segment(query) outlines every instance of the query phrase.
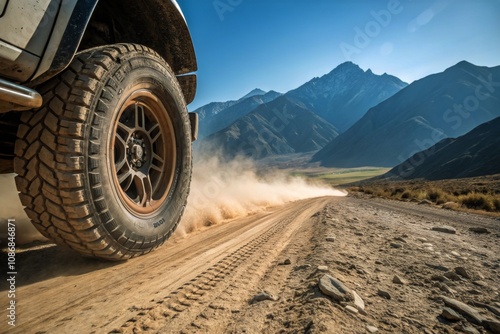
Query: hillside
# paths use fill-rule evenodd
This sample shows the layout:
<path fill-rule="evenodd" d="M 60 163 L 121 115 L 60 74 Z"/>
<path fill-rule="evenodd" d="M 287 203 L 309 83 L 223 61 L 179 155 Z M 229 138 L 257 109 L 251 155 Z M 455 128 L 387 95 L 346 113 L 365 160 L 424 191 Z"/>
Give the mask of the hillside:
<path fill-rule="evenodd" d="M 223 129 L 227 127 L 240 118 L 248 114 L 260 105 L 272 101 L 283 94 L 274 91 L 264 92 L 260 94 L 262 91 L 258 90 L 254 90 L 233 104 L 229 105 L 210 117 L 207 117 L 200 122 L 199 137 L 201 139 L 207 136 Z"/>
<path fill-rule="evenodd" d="M 420 178 L 430 180 L 451 179 L 500 174 L 500 117 L 483 124 L 477 127 L 468 133 L 455 139 L 446 139 L 430 148 L 416 154 L 384 175 L 379 178 L 383 179 L 392 179 L 399 180 L 418 179 Z"/>
<path fill-rule="evenodd" d="M 396 93 L 408 85 L 399 79 L 388 74 L 376 75 L 370 70 L 364 71 L 357 65 L 349 61 L 338 66 L 329 73 L 321 77 L 313 79 L 299 87 L 286 93 L 287 101 L 293 101 L 297 104 L 302 105 L 306 108 L 332 124 L 341 132 L 346 130 L 357 121 L 372 107 Z M 225 128 L 255 109 L 259 105 L 272 101 L 283 94 L 273 91 L 266 92 L 257 88 L 236 101 L 218 102 L 208 104 L 195 110 L 200 116 L 199 138 L 203 138 Z M 285 107 L 276 105 L 277 110 Z"/>
<path fill-rule="evenodd" d="M 335 139 L 314 156 L 313 160 L 321 162 L 323 166 L 346 167 L 370 166 L 391 167 L 399 164 L 414 154 L 430 147 L 445 138 L 461 136 L 475 127 L 500 115 L 500 89 L 495 88 L 500 85 L 500 66 L 490 68 L 477 66 L 464 61 L 440 73 L 431 75 L 415 82 L 373 108 L 347 131 Z"/>
<path fill-rule="evenodd" d="M 273 155 L 314 151 L 320 149 L 339 134 L 335 127 L 309 110 L 303 105 L 289 100 L 286 96 L 282 96 L 269 103 L 263 104 L 247 115 L 241 118 L 225 129 L 209 136 L 199 144 L 199 149 L 203 152 L 215 147 L 220 149 L 228 156 L 243 155 L 258 159 Z"/>
<path fill-rule="evenodd" d="M 337 67 L 329 73 L 319 78 L 315 78 L 305 84 L 294 90 L 290 91 L 286 94 L 290 99 L 302 102 L 306 107 L 334 125 L 340 132 L 344 132 L 357 121 L 371 108 L 390 97 L 408 85 L 396 77 L 387 74 L 379 75 L 374 74 L 371 70 L 364 71 L 357 65 L 350 62 L 345 62 Z"/>

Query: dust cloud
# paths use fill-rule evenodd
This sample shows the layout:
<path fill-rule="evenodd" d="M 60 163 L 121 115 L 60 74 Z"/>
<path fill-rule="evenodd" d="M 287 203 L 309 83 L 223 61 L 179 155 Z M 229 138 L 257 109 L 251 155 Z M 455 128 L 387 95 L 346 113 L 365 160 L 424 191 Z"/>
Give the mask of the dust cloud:
<path fill-rule="evenodd" d="M 197 160 L 194 165 L 190 194 L 187 207 L 177 231 L 177 235 L 185 235 L 201 228 L 219 223 L 225 220 L 246 216 L 270 207 L 301 199 L 325 196 L 346 196 L 344 192 L 325 186 L 312 184 L 301 178 L 291 177 L 284 172 L 274 171 L 260 171 L 252 161 L 242 158 L 236 158 L 230 161 L 224 161 L 214 156 L 209 158 L 202 158 Z M 16 242 L 21 245 L 38 240 L 46 240 L 31 223 L 24 211 L 19 199 L 14 180 L 15 174 L 0 175 L 0 198 L 2 202 L 0 209 L 0 247 L 4 247 L 7 235 L 7 219 L 16 219 Z"/>
<path fill-rule="evenodd" d="M 39 240 L 41 241 L 46 240 L 36 229 L 31 223 L 24 210 L 19 198 L 14 179 L 16 174 L 0 174 L 0 199 L 1 203 L 0 208 L 0 248 L 5 246 L 7 238 L 7 223 L 9 219 L 14 219 L 16 226 L 16 243 L 22 245 L 34 241 Z"/>
<path fill-rule="evenodd" d="M 203 158 L 196 161 L 194 165 L 190 194 L 185 212 L 177 232 L 184 235 L 204 227 L 212 225 L 228 219 L 243 217 L 270 207 L 301 199 L 326 196 L 346 196 L 346 193 L 324 185 L 308 183 L 305 179 L 297 177 L 291 177 L 283 171 L 259 170 L 253 162 L 244 158 L 236 158 L 230 161 L 224 161 L 215 156 L 210 158 Z"/>

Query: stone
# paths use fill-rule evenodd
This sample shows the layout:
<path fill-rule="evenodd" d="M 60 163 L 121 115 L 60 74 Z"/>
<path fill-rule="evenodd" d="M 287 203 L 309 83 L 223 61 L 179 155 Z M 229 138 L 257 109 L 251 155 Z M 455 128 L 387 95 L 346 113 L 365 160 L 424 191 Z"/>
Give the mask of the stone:
<path fill-rule="evenodd" d="M 400 284 L 403 285 L 407 283 L 406 280 L 405 280 L 401 278 L 397 275 L 396 274 L 393 278 L 392 282 L 396 284 Z"/>
<path fill-rule="evenodd" d="M 422 205 L 430 205 L 434 204 L 429 200 L 425 199 L 421 201 L 417 204 Z"/>
<path fill-rule="evenodd" d="M 450 226 L 435 226 L 431 228 L 433 229 L 431 230 L 443 233 L 452 234 L 456 234 L 456 229 Z"/>
<path fill-rule="evenodd" d="M 367 275 L 366 271 L 360 268 L 359 267 L 356 271 L 359 275 L 364 276 L 362 275 Z"/>
<path fill-rule="evenodd" d="M 455 256 L 456 257 L 461 257 L 461 256 L 458 252 L 454 251 L 451 251 L 451 255 Z"/>
<path fill-rule="evenodd" d="M 436 274 L 431 276 L 431 280 L 435 281 L 444 282 L 448 282 L 449 280 L 448 278 L 442 275 L 438 275 Z"/>
<path fill-rule="evenodd" d="M 459 208 L 459 204 L 454 202 L 447 202 L 442 205 L 442 208 L 449 210 L 454 210 L 458 208 Z"/>
<path fill-rule="evenodd" d="M 302 264 L 304 265 L 299 265 L 294 267 L 294 269 L 295 271 L 308 269 L 312 267 L 311 266 L 310 264 Z"/>
<path fill-rule="evenodd" d="M 407 243 L 407 241 L 402 237 L 398 237 L 394 238 L 394 240 L 399 241 L 403 243 Z"/>
<path fill-rule="evenodd" d="M 351 313 L 355 314 L 359 313 L 358 312 L 357 308 L 354 307 L 350 305 L 346 305 L 348 306 L 345 306 L 345 309 Z"/>
<path fill-rule="evenodd" d="M 456 281 L 460 281 L 461 279 L 461 277 L 456 273 L 452 271 L 449 271 L 445 273 L 444 272 L 443 276 L 451 280 Z"/>
<path fill-rule="evenodd" d="M 369 333 L 374 333 L 378 332 L 378 328 L 374 326 L 368 325 L 367 324 L 366 329 Z"/>
<path fill-rule="evenodd" d="M 327 236 L 325 240 L 328 242 L 334 242 L 335 241 L 335 237 L 331 236 L 328 237 Z"/>
<path fill-rule="evenodd" d="M 285 265 L 290 265 L 291 264 L 291 260 L 289 259 L 284 259 L 286 260 L 282 263 Z"/>
<path fill-rule="evenodd" d="M 365 304 L 362 298 L 353 290 L 351 290 L 351 293 L 353 297 L 355 307 L 356 307 L 362 314 L 365 309 Z"/>
<path fill-rule="evenodd" d="M 441 271 L 448 272 L 450 269 L 447 267 L 442 265 L 429 263 L 426 263 L 427 266 L 433 269 L 435 269 Z"/>
<path fill-rule="evenodd" d="M 322 293 L 330 297 L 332 297 L 335 301 L 339 302 L 348 301 L 353 299 L 350 289 L 346 287 L 343 283 L 331 276 L 326 274 L 319 280 L 319 288 Z"/>
<path fill-rule="evenodd" d="M 485 282 L 481 280 L 475 280 L 477 281 L 473 281 L 472 283 L 477 286 L 484 287 L 488 287 L 488 284 Z"/>
<path fill-rule="evenodd" d="M 402 245 L 398 243 L 392 242 L 391 241 L 390 245 L 392 248 L 396 248 L 399 249 L 397 248 L 402 248 Z"/>
<path fill-rule="evenodd" d="M 474 233 L 481 234 L 487 234 L 491 233 L 487 228 L 479 227 L 470 227 L 469 230 L 470 231 Z"/>
<path fill-rule="evenodd" d="M 443 283 L 444 284 L 440 284 L 439 288 L 443 291 L 449 294 L 453 295 L 457 292 L 456 291 L 452 289 L 447 285 Z"/>
<path fill-rule="evenodd" d="M 462 316 L 452 309 L 448 307 L 444 307 L 442 311 L 441 316 L 445 319 L 452 322 L 457 322 L 461 320 L 462 318 Z"/>
<path fill-rule="evenodd" d="M 378 289 L 378 292 L 377 293 L 379 296 L 389 300 L 391 299 L 391 296 L 389 292 L 382 290 Z"/>
<path fill-rule="evenodd" d="M 495 314 L 496 315 L 500 317 L 500 308 L 498 307 L 493 306 L 489 305 L 486 305 L 488 310 Z"/>
<path fill-rule="evenodd" d="M 494 334 L 500 334 L 500 322 L 495 320 L 491 320 L 489 319 L 483 321 L 483 326 Z"/>
<path fill-rule="evenodd" d="M 328 266 L 318 266 L 317 269 L 319 271 L 328 271 Z"/>
<path fill-rule="evenodd" d="M 459 313 L 467 318 L 473 323 L 480 325 L 482 324 L 483 318 L 476 309 L 457 300 L 448 297 L 442 296 L 443 301 L 446 305 Z"/>
<path fill-rule="evenodd" d="M 422 237 L 417 237 L 416 240 L 422 242 L 423 243 L 427 242 L 427 239 Z"/>
<path fill-rule="evenodd" d="M 261 302 L 267 300 L 273 301 L 277 301 L 279 298 L 264 291 L 254 296 L 252 300 L 251 299 L 250 304 L 255 304 L 253 303 Z"/>
<path fill-rule="evenodd" d="M 480 334 L 480 332 L 476 329 L 473 327 L 469 325 L 463 325 L 459 330 L 464 333 L 467 334 Z"/>
<path fill-rule="evenodd" d="M 462 267 L 457 267 L 453 270 L 455 270 L 455 273 L 461 276 L 466 279 L 470 279 L 471 277 L 466 268 Z"/>

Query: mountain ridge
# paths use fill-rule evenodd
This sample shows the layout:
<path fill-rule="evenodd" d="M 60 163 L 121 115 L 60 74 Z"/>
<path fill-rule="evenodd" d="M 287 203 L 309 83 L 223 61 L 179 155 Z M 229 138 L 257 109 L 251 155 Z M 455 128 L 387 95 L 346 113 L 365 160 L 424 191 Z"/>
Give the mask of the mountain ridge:
<path fill-rule="evenodd" d="M 231 157 L 242 155 L 256 159 L 260 159 L 268 156 L 302 152 L 315 151 L 321 148 L 338 134 L 335 127 L 308 109 L 302 104 L 289 100 L 287 96 L 283 95 L 270 102 L 261 105 L 251 112 L 239 119 L 223 130 L 208 136 L 200 145 L 200 151 L 210 151 L 210 148 L 215 147 L 223 151 L 226 156 Z"/>
<path fill-rule="evenodd" d="M 490 121 L 482 124 L 469 132 L 457 138 L 448 138 L 441 141 L 428 149 L 417 153 L 401 164 L 395 167 L 385 174 L 377 178 L 387 180 L 402 180 L 421 179 L 432 180 L 451 179 L 500 174 L 500 135 L 500 116 Z"/>
<path fill-rule="evenodd" d="M 430 147 L 445 138 L 461 136 L 475 127 L 500 115 L 500 89 L 494 89 L 494 85 L 500 85 L 500 66 L 492 67 L 478 66 L 462 61 L 440 73 L 433 74 L 414 82 L 383 102 L 372 108 L 348 130 L 336 138 L 313 157 L 313 161 L 320 161 L 322 165 L 332 167 L 350 167 L 369 166 L 392 167 L 404 161 L 415 153 Z M 472 107 L 471 102 L 479 103 L 474 110 L 466 111 Z M 483 94 L 476 97 L 478 90 Z"/>
<path fill-rule="evenodd" d="M 258 95 L 256 94 L 252 94 L 248 97 L 243 97 L 234 103 L 221 110 L 216 114 L 214 114 L 210 117 L 206 117 L 202 126 L 200 126 L 199 133 L 199 138 L 202 139 L 209 135 L 225 128 L 241 117 L 246 115 L 260 105 L 269 102 L 282 95 L 282 94 L 272 90 L 266 93 Z M 252 90 L 248 95 L 257 90 Z"/>
<path fill-rule="evenodd" d="M 331 123 L 342 132 L 357 121 L 368 109 L 408 85 L 395 77 L 387 74 L 377 75 L 370 70 L 364 71 L 357 65 L 351 62 L 344 62 L 333 69 L 328 73 L 320 77 L 316 77 L 296 88 L 285 93 L 289 99 L 293 99 L 297 103 L 302 103 L 310 110 Z M 273 91 L 265 92 L 258 88 L 257 87 L 238 100 L 233 101 L 213 103 L 203 106 L 194 111 L 200 113 L 200 138 L 203 138 L 228 126 L 234 121 L 250 112 L 260 104 L 272 101 L 271 96 L 275 98 L 283 94 Z M 248 99 L 262 97 L 262 101 L 255 100 L 250 103 Z"/>
<path fill-rule="evenodd" d="M 358 120 L 372 107 L 388 98 L 407 86 L 408 84 L 396 77 L 388 74 L 380 75 L 374 74 L 371 69 L 364 71 L 357 65 L 349 61 L 341 64 L 328 73 L 320 77 L 316 77 L 295 89 L 286 93 L 286 95 L 302 102 L 310 109 L 326 120 L 331 122 L 335 126 L 342 132 L 346 130 Z"/>

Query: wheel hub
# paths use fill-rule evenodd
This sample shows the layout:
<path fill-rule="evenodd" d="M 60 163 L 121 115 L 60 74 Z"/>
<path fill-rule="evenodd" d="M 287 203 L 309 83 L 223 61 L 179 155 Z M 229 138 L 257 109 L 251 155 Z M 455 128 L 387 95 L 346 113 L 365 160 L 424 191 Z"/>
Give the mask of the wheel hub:
<path fill-rule="evenodd" d="M 136 133 L 130 137 L 127 144 L 127 159 L 131 167 L 137 170 L 138 169 L 146 165 L 148 161 L 147 141 L 138 133 Z"/>
<path fill-rule="evenodd" d="M 167 199 L 176 173 L 177 155 L 176 140 L 173 124 L 168 112 L 155 95 L 146 90 L 138 90 L 129 96 L 123 104 L 115 123 L 112 145 L 112 170 L 114 174 L 115 185 L 122 202 L 131 213 L 139 215 L 151 215 L 162 206 Z"/>

